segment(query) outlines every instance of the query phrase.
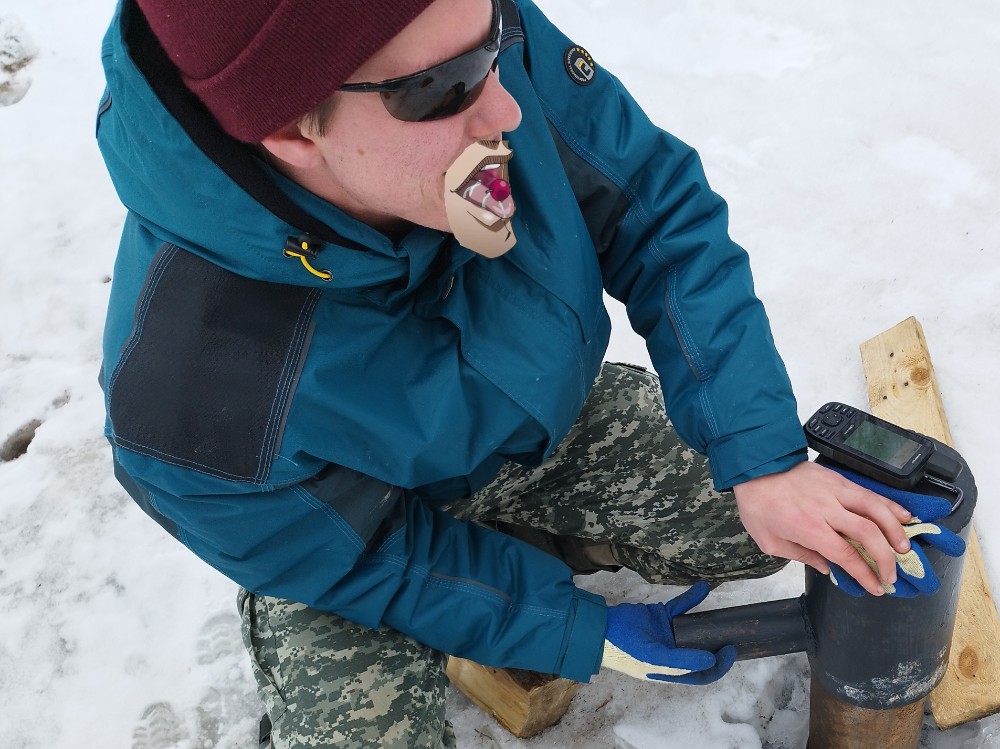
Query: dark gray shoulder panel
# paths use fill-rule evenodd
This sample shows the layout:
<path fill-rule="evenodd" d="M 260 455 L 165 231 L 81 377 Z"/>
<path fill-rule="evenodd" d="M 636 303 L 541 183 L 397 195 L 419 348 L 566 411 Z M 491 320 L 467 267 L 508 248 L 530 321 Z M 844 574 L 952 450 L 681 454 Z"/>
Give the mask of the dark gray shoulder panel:
<path fill-rule="evenodd" d="M 500 7 L 502 23 L 502 27 L 501 50 L 505 49 L 512 44 L 523 40 L 524 36 L 520 18 L 519 10 L 514 0 L 500 0 Z"/>
<path fill-rule="evenodd" d="M 320 291 L 309 288 L 268 283 L 238 276 L 174 245 L 165 245 L 154 260 L 137 306 L 133 331 L 109 384 L 110 415 L 114 441 L 121 447 L 223 478 L 263 483 L 280 440 L 284 419 L 311 330 L 311 318 Z"/>
<path fill-rule="evenodd" d="M 549 127 L 561 161 L 585 221 L 592 240 L 599 254 L 604 253 L 613 242 L 621 222 L 630 207 L 627 195 L 610 179 L 582 158 L 566 144 L 557 130 L 550 123 Z"/>
<path fill-rule="evenodd" d="M 147 515 L 155 521 L 171 535 L 176 539 L 181 540 L 176 523 L 165 517 L 154 505 L 152 499 L 147 491 L 125 471 L 116 458 L 113 462 L 114 475 L 125 490 Z"/>
<path fill-rule="evenodd" d="M 301 483 L 301 487 L 310 494 L 335 510 L 354 530 L 369 548 L 376 546 L 388 535 L 404 523 L 404 492 L 399 488 L 353 470 L 330 464 L 315 476 Z"/>

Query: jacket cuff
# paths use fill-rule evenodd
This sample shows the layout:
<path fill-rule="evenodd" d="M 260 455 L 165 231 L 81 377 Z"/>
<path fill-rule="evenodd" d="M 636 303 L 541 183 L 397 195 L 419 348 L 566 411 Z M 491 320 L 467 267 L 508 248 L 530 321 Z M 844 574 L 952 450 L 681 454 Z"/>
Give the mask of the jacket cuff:
<path fill-rule="evenodd" d="M 757 476 L 780 472 L 805 459 L 806 441 L 802 427 L 796 417 L 789 417 L 762 427 L 723 438 L 710 444 L 707 451 L 716 489 L 722 491 L 730 488 L 735 484 Z"/>
<path fill-rule="evenodd" d="M 601 596 L 576 588 L 574 593 L 570 611 L 570 618 L 563 644 L 561 664 L 557 671 L 560 676 L 582 682 L 589 682 L 591 677 L 600 670 L 607 624 L 607 604 Z"/>
<path fill-rule="evenodd" d="M 808 456 L 806 450 L 801 450 L 768 463 L 764 465 L 733 478 L 730 485 L 735 486 L 758 477 L 780 473 L 787 471 L 799 463 L 808 460 Z"/>

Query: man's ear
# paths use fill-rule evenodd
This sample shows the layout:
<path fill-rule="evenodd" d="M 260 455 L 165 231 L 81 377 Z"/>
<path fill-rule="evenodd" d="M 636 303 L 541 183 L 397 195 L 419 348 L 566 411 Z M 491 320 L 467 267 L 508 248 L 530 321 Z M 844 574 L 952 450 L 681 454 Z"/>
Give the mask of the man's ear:
<path fill-rule="evenodd" d="M 261 144 L 269 153 L 281 161 L 298 168 L 309 168 L 318 164 L 322 158 L 315 140 L 305 132 L 301 124 L 294 121 L 262 139 Z"/>

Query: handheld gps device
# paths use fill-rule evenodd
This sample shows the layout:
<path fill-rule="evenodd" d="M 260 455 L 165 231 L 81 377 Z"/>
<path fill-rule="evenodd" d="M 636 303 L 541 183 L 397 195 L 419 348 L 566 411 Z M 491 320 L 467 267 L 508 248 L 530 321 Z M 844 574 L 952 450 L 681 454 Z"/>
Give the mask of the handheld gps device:
<path fill-rule="evenodd" d="M 804 429 L 809 446 L 829 460 L 889 486 L 900 489 L 910 489 L 925 478 L 940 484 L 954 481 L 961 469 L 960 463 L 936 451 L 933 440 L 923 435 L 901 427 L 842 403 L 830 402 L 824 405 L 806 422 Z"/>

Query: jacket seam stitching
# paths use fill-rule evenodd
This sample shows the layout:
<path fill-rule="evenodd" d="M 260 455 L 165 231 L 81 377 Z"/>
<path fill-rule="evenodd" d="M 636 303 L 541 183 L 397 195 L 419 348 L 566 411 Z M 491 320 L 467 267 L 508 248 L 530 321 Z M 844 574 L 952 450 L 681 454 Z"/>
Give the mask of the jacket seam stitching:
<path fill-rule="evenodd" d="M 179 251 L 178 247 L 170 243 L 163 243 L 159 251 L 160 256 L 156 261 L 146 286 L 140 298 L 139 307 L 136 311 L 135 327 L 124 347 L 121 355 L 110 380 L 108 390 L 108 401 L 110 402 L 118 379 L 132 353 L 138 346 L 141 339 L 146 317 L 156 290 L 164 275 L 169 264 Z"/>
<path fill-rule="evenodd" d="M 509 610 L 522 611 L 549 618 L 564 619 L 568 616 L 561 610 L 543 607 L 532 604 L 519 604 L 513 603 L 513 599 L 505 594 L 493 592 L 475 581 L 461 581 L 441 578 L 431 569 L 423 565 L 407 564 L 405 560 L 397 555 L 379 553 L 369 558 L 371 562 L 380 561 L 403 570 L 407 570 L 434 586 L 449 589 L 464 591 L 479 598 L 499 605 Z"/>
<path fill-rule="evenodd" d="M 629 202 L 629 210 L 623 215 L 622 224 L 626 223 L 629 215 L 635 212 L 641 222 L 649 222 L 649 217 L 642 205 L 640 196 L 632 189 L 629 180 L 620 175 L 595 152 L 573 136 L 565 126 L 548 103 L 540 99 L 539 101 L 546 118 L 556 130 L 569 148 L 575 152 L 578 156 L 612 182 L 620 189 Z"/>
<path fill-rule="evenodd" d="M 695 378 L 700 382 L 708 381 L 709 376 L 704 367 L 699 353 L 693 344 L 691 332 L 687 322 L 681 313 L 677 299 L 677 265 L 670 265 L 667 270 L 667 288 L 665 301 L 665 308 L 684 356 Z M 657 255 L 655 248 L 651 246 L 651 252 Z"/>
<path fill-rule="evenodd" d="M 300 486 L 289 487 L 293 495 L 308 506 L 321 512 L 336 525 L 339 529 L 343 531 L 347 539 L 358 552 L 363 552 L 365 547 L 363 541 L 359 535 L 341 515 L 320 500 L 314 497 Z"/>
<path fill-rule="evenodd" d="M 309 292 L 300 308 L 292 338 L 288 348 L 265 428 L 265 432 L 257 470 L 254 478 L 256 482 L 261 482 L 266 478 L 275 450 L 281 417 L 288 400 L 298 361 L 296 354 L 304 356 L 302 348 L 311 318 L 319 299 L 320 291 L 315 289 Z"/>
<path fill-rule="evenodd" d="M 254 477 L 230 473 L 223 470 L 166 453 L 155 448 L 129 440 L 111 432 L 115 444 L 130 451 L 153 458 L 160 461 L 180 468 L 194 470 L 224 479 L 235 480 L 256 485 L 264 485 L 262 481 L 257 481 Z"/>

